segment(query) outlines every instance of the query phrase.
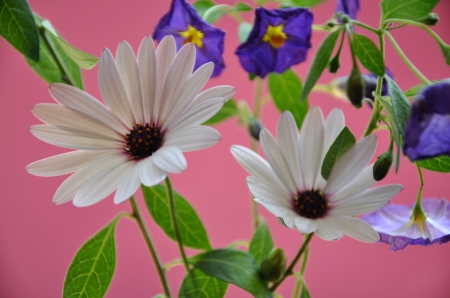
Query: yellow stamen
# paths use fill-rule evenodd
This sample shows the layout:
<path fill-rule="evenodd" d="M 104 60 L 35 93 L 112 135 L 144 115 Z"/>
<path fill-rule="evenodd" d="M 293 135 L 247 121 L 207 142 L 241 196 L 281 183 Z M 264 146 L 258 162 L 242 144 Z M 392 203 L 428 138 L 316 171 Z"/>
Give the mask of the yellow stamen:
<path fill-rule="evenodd" d="M 195 45 L 200 48 L 204 47 L 203 46 L 203 44 L 202 40 L 204 36 L 204 33 L 200 32 L 202 31 L 199 31 L 190 25 L 188 25 L 188 29 L 185 31 L 179 32 L 180 35 L 185 38 L 183 42 L 183 45 L 189 42 L 193 43 Z"/>
<path fill-rule="evenodd" d="M 263 41 L 265 42 L 269 42 L 270 43 L 272 47 L 277 48 L 283 45 L 286 39 L 287 39 L 287 35 L 283 32 L 283 25 L 273 26 L 269 25 L 267 29 L 266 33 L 263 37 Z"/>

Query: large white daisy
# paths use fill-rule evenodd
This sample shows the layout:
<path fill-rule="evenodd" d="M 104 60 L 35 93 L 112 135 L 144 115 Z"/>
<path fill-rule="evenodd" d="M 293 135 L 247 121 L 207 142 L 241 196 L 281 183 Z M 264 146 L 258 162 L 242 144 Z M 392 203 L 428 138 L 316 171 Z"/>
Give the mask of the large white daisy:
<path fill-rule="evenodd" d="M 119 43 L 115 62 L 110 50 L 105 49 L 101 56 L 98 75 L 99 87 L 105 105 L 87 93 L 69 85 L 61 84 L 51 84 L 50 93 L 58 104 L 39 104 L 33 107 L 32 113 L 46 124 L 32 126 L 30 130 L 38 138 L 53 145 L 77 150 L 34 162 L 26 167 L 29 173 L 40 176 L 56 176 L 75 172 L 61 184 L 54 196 L 53 201 L 58 204 L 73 200 L 75 206 L 89 206 L 103 199 L 116 190 L 114 202 L 121 203 L 133 194 L 141 184 L 152 186 L 158 184 L 170 173 L 179 173 L 185 171 L 187 164 L 183 152 L 203 149 L 214 145 L 219 141 L 220 135 L 215 129 L 200 125 L 215 114 L 234 93 L 234 88 L 230 86 L 217 86 L 199 93 L 209 79 L 214 67 L 213 63 L 206 63 L 193 73 L 196 55 L 195 46 L 188 42 L 177 54 L 175 40 L 169 35 L 164 38 L 155 51 L 154 42 L 150 37 L 144 38 L 139 48 L 136 60 L 132 49 L 127 42 Z"/>
<path fill-rule="evenodd" d="M 235 158 L 251 175 L 247 179 L 248 186 L 255 198 L 254 200 L 283 221 L 286 226 L 305 234 L 314 232 L 323 240 L 338 240 L 345 234 L 362 242 L 377 242 L 380 236 L 370 225 L 354 216 L 376 210 L 387 204 L 403 187 L 399 185 L 387 185 L 368 189 L 377 182 L 373 179 L 373 164 L 368 166 L 377 146 L 377 136 L 368 136 L 359 141 L 353 148 L 346 152 L 334 167 L 327 181 L 321 175 L 322 162 L 328 150 L 346 124 L 341 109 L 334 109 L 325 122 L 320 107 L 312 107 L 306 116 L 299 136 L 295 122 L 290 112 L 284 112 L 279 120 L 277 130 L 278 142 L 267 129 L 263 129 L 260 134 L 261 145 L 267 160 L 245 147 L 235 145 L 230 149 Z"/>

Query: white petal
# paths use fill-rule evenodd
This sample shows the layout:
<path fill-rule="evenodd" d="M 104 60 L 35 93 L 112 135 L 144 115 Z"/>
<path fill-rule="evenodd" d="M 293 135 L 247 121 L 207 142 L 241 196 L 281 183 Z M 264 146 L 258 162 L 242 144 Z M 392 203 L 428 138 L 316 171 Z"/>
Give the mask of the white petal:
<path fill-rule="evenodd" d="M 342 230 L 344 234 L 348 235 L 350 237 L 362 242 L 370 243 L 374 243 L 379 241 L 380 237 L 378 233 L 366 222 L 358 218 L 352 217 L 330 217 L 329 219 L 337 226 Z"/>
<path fill-rule="evenodd" d="M 295 223 L 296 227 L 300 233 L 305 234 L 309 234 L 313 232 L 318 228 L 318 224 L 313 220 L 311 220 L 307 218 L 299 216 L 298 215 L 295 219 Z"/>
<path fill-rule="evenodd" d="M 167 171 L 164 171 L 154 164 L 152 156 L 151 156 L 141 161 L 140 162 L 140 178 L 143 184 L 149 187 L 152 186 L 159 184 L 161 181 L 165 179 L 167 175 Z"/>
<path fill-rule="evenodd" d="M 132 196 L 136 191 L 139 187 L 141 183 L 140 177 L 140 166 L 138 163 L 134 163 L 128 170 L 125 174 L 123 178 L 118 187 L 114 197 L 114 203 L 119 204 L 123 202 Z"/>
<path fill-rule="evenodd" d="M 250 176 L 246 178 L 249 189 L 253 196 L 265 202 L 271 203 L 278 204 L 287 208 L 291 208 L 291 198 L 288 192 L 280 193 L 276 191 L 276 187 L 272 187 L 272 183 L 266 183 L 264 180 L 254 176 Z"/>
<path fill-rule="evenodd" d="M 143 112 L 144 122 L 147 123 L 151 122 L 153 115 L 156 92 L 157 87 L 156 84 L 157 79 L 156 76 L 156 60 L 154 44 L 153 40 L 149 35 L 142 40 L 138 52 L 138 65 L 141 89 L 142 91 L 142 106 Z M 164 78 L 165 78 L 165 73 L 158 74 Z"/>
<path fill-rule="evenodd" d="M 98 162 L 104 161 L 120 154 L 120 152 L 115 150 L 111 150 L 109 151 L 74 151 L 46 158 L 32 163 L 27 166 L 26 169 L 29 173 L 37 176 L 48 177 L 62 175 L 77 171 L 82 168 Z"/>
<path fill-rule="evenodd" d="M 320 220 L 316 220 L 318 227 L 315 232 L 317 236 L 325 240 L 330 241 L 338 240 L 343 237 L 343 231 L 329 220 L 322 219 Z"/>
<path fill-rule="evenodd" d="M 135 121 L 138 123 L 143 123 L 143 115 L 142 96 L 139 72 L 134 53 L 130 45 L 126 41 L 122 41 L 119 45 L 117 49 L 116 57 L 117 67 L 127 96 L 134 116 Z"/>
<path fill-rule="evenodd" d="M 164 171 L 172 173 L 180 173 L 184 171 L 187 167 L 187 163 L 185 158 L 181 150 L 175 147 L 164 146 L 159 148 L 156 152 L 152 154 L 152 158 L 155 165 L 162 169 Z"/>
<path fill-rule="evenodd" d="M 32 107 L 32 112 L 37 118 L 46 123 L 52 125 L 57 126 L 74 128 L 81 131 L 105 136 L 106 137 L 122 141 L 123 137 L 106 124 L 89 115 L 74 109 L 56 104 L 38 104 Z"/>
<path fill-rule="evenodd" d="M 345 153 L 333 168 L 328 180 L 328 182 L 324 191 L 329 197 L 336 193 L 342 188 L 360 175 L 370 161 L 375 151 L 377 144 L 377 139 L 375 135 L 370 135 L 359 141 L 355 146 Z"/>
<path fill-rule="evenodd" d="M 118 141 L 99 135 L 79 131 L 74 129 L 64 128 L 64 129 L 48 125 L 36 125 L 31 127 L 30 128 L 30 132 L 42 141 L 58 146 L 71 149 L 86 150 L 104 150 L 121 148 L 124 145 Z"/>
<path fill-rule="evenodd" d="M 299 157 L 302 175 L 305 189 L 314 189 L 318 180 L 321 170 L 322 160 L 325 136 L 324 135 L 325 131 L 323 115 L 321 109 L 318 107 L 313 107 L 308 112 L 302 125 L 300 136 L 300 144 Z"/>
<path fill-rule="evenodd" d="M 289 169 L 287 162 L 282 155 L 274 138 L 267 129 L 263 128 L 260 133 L 260 142 L 265 155 L 271 167 L 278 177 L 283 184 L 290 190 L 291 194 L 296 194 L 297 192 L 296 186 L 293 178 Z"/>
<path fill-rule="evenodd" d="M 330 147 L 341 132 L 342 130 L 345 126 L 345 118 L 343 113 L 341 109 L 336 108 L 331 111 L 326 120 L 325 125 L 325 134 L 324 155 L 328 152 L 328 151 Z"/>
<path fill-rule="evenodd" d="M 222 85 L 220 86 L 216 86 L 208 89 L 204 91 L 197 95 L 188 108 L 192 108 L 210 99 L 215 98 L 222 98 L 226 101 L 225 102 L 231 98 L 235 93 L 235 88 L 231 86 L 226 85 Z"/>
<path fill-rule="evenodd" d="M 187 127 L 183 129 L 178 130 L 173 133 L 170 130 L 165 137 L 164 146 L 171 146 L 179 148 L 181 151 L 185 152 L 199 150 L 207 148 L 213 146 L 219 142 L 221 137 L 219 132 L 211 127 L 203 126 L 197 126 L 193 127 Z"/>
<path fill-rule="evenodd" d="M 96 99 L 87 93 L 72 86 L 65 84 L 57 83 L 50 85 L 49 91 L 53 98 L 59 103 L 64 106 L 78 110 L 87 114 L 101 121 L 111 127 L 116 131 L 122 134 L 129 132 L 129 127 L 123 124 L 119 118 L 107 107 L 102 104 Z"/>
<path fill-rule="evenodd" d="M 57 204 L 61 204 L 69 201 L 73 199 L 78 190 L 90 180 L 97 175 L 104 172 L 107 172 L 121 164 L 127 162 L 128 158 L 124 156 L 119 156 L 105 160 L 105 162 L 84 167 L 73 174 L 62 183 L 57 190 L 53 198 L 53 202 Z"/>
<path fill-rule="evenodd" d="M 108 49 L 104 49 L 101 56 L 98 74 L 98 78 L 99 88 L 103 99 L 110 109 L 124 121 L 128 125 L 132 126 L 135 122 L 125 90 L 112 54 Z"/>
<path fill-rule="evenodd" d="M 93 178 L 83 186 L 82 186 L 76 194 L 73 200 L 73 204 L 78 207 L 83 207 L 90 206 L 96 203 L 110 195 L 113 191 L 117 189 L 120 183 L 130 168 L 134 166 L 134 162 L 125 162 L 118 166 L 109 170 L 99 174 Z"/>
<path fill-rule="evenodd" d="M 284 222 L 289 228 L 293 229 L 297 228 L 295 226 L 295 219 L 298 215 L 293 211 L 290 209 L 278 204 L 266 202 L 258 198 L 254 198 L 256 199 L 253 199 L 256 203 L 260 204 L 270 212 L 276 216 L 277 217 L 282 218 Z"/>
<path fill-rule="evenodd" d="M 333 195 L 329 197 L 331 202 L 337 202 L 344 199 L 357 195 L 373 186 L 376 182 L 373 177 L 373 169 L 374 163 L 368 167 L 364 169 L 362 173 L 357 176 L 353 181 L 346 185 Z"/>
<path fill-rule="evenodd" d="M 330 211 L 330 215 L 337 216 L 351 216 L 359 214 L 363 214 L 377 210 L 384 206 L 397 194 L 403 189 L 403 185 L 393 184 L 391 185 L 386 185 L 370 189 L 364 192 L 351 197 L 333 204 Z"/>

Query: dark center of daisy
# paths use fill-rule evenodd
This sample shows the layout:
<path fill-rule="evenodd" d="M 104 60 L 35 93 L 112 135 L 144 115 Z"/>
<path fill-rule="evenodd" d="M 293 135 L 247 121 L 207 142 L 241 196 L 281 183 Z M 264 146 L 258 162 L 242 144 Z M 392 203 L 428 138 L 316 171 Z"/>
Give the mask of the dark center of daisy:
<path fill-rule="evenodd" d="M 144 125 L 139 124 L 132 128 L 129 133 L 125 135 L 126 144 L 125 151 L 130 155 L 132 159 L 142 159 L 150 156 L 159 149 L 162 145 L 164 136 L 159 127 L 155 126 L 154 124 L 150 125 L 148 123 Z"/>
<path fill-rule="evenodd" d="M 299 215 L 307 218 L 314 219 L 322 217 L 327 212 L 328 208 L 328 202 L 326 198 L 320 191 L 316 190 L 307 190 L 309 191 L 298 192 L 297 196 L 294 200 L 294 207 Z"/>

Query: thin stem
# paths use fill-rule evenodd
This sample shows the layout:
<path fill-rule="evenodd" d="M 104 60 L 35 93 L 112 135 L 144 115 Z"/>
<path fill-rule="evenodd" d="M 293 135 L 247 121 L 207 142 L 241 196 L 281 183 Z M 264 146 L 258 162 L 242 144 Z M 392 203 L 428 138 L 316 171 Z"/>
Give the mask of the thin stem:
<path fill-rule="evenodd" d="M 424 185 L 424 181 L 423 176 L 420 165 L 417 162 L 415 163 L 419 174 L 420 184 L 421 182 L 421 187 L 425 186 Z"/>
<path fill-rule="evenodd" d="M 440 44 L 445 44 L 445 42 L 441 39 L 439 35 L 427 26 L 421 23 L 418 23 L 418 22 L 401 19 L 389 19 L 384 22 L 396 22 L 401 23 L 403 24 L 395 27 L 387 28 L 389 30 L 397 29 L 403 27 L 407 25 L 412 25 L 420 28 L 424 30 L 429 34 Z"/>
<path fill-rule="evenodd" d="M 379 32 L 379 30 L 366 24 L 359 21 L 353 20 L 351 20 L 351 24 L 354 25 L 355 25 L 370 31 L 376 34 L 380 33 Z"/>
<path fill-rule="evenodd" d="M 407 24 L 402 24 L 401 25 L 390 27 L 388 27 L 385 29 L 389 31 L 401 28 L 407 26 Z"/>
<path fill-rule="evenodd" d="M 308 247 L 305 252 L 302 260 L 302 264 L 299 273 L 301 277 L 303 277 L 305 272 L 308 259 L 309 255 L 309 247 Z M 294 292 L 292 297 L 295 298 L 299 297 L 300 293 L 300 289 L 302 284 L 302 279 L 298 279 L 296 283 Z"/>
<path fill-rule="evenodd" d="M 422 192 L 423 192 L 424 182 L 423 176 L 420 165 L 416 162 L 416 166 L 418 171 L 420 183 L 420 186 L 415 205 L 412 216 L 410 217 L 412 218 L 416 221 L 424 221 L 427 217 L 427 215 L 421 204 Z"/>
<path fill-rule="evenodd" d="M 170 291 L 165 273 L 164 268 L 160 260 L 152 241 L 149 233 L 147 229 L 140 213 L 139 208 L 133 196 L 129 199 L 133 212 L 133 217 L 137 222 L 146 243 L 152 258 L 154 264 L 157 270 L 158 275 L 164 292 L 167 297 L 172 297 Z"/>
<path fill-rule="evenodd" d="M 384 34 L 388 37 L 395 49 L 400 57 L 404 62 L 416 76 L 420 79 L 422 83 L 429 85 L 433 83 L 432 82 L 426 78 L 408 58 L 401 49 L 393 37 L 388 31 L 384 30 Z"/>
<path fill-rule="evenodd" d="M 172 187 L 169 176 L 167 176 L 165 180 L 165 183 L 167 195 L 169 201 L 169 205 L 171 220 L 173 224 L 174 231 L 176 238 L 178 246 L 183 262 L 186 272 L 189 272 L 190 270 L 188 261 L 183 247 L 182 240 L 180 235 L 179 230 L 177 219 L 175 211 L 175 204 L 173 192 Z"/>
<path fill-rule="evenodd" d="M 270 290 L 273 292 L 277 289 L 280 284 L 289 276 L 293 274 L 293 269 L 301 256 L 306 251 L 311 240 L 314 234 L 315 233 L 311 233 L 307 235 L 306 236 L 302 245 L 299 251 L 292 261 L 290 265 L 287 269 L 284 275 L 277 283 L 273 284 Z"/>

